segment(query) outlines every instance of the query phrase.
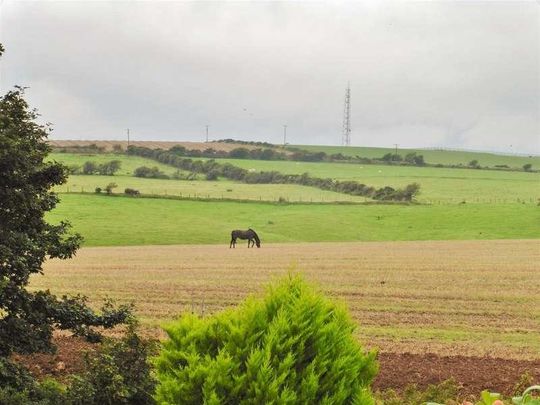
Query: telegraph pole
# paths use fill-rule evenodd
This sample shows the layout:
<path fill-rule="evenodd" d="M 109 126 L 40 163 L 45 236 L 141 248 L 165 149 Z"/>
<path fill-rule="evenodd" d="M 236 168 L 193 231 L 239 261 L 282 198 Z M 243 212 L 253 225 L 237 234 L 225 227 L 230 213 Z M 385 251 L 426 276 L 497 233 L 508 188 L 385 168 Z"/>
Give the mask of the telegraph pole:
<path fill-rule="evenodd" d="M 283 144 L 285 147 L 286 143 L 287 127 L 287 125 L 283 125 L 284 131 L 283 140 Z"/>
<path fill-rule="evenodd" d="M 395 153 L 396 157 L 398 153 L 398 147 L 399 145 L 398 144 L 394 144 L 395 148 Z"/>
<path fill-rule="evenodd" d="M 346 90 L 345 97 L 344 107 L 343 128 L 343 135 L 342 144 L 345 146 L 350 146 L 350 135 L 351 131 L 350 122 L 350 84 L 349 82 Z"/>
<path fill-rule="evenodd" d="M 127 133 L 127 150 L 129 149 L 130 143 L 130 129 L 128 128 L 126 129 Z"/>
<path fill-rule="evenodd" d="M 210 142 L 209 141 L 209 125 L 206 125 L 206 143 Z"/>

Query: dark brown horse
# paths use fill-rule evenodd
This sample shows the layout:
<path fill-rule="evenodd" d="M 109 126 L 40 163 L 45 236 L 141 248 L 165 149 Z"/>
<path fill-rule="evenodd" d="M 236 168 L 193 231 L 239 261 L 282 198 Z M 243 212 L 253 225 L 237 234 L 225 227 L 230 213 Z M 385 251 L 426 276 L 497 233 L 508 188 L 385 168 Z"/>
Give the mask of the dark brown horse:
<path fill-rule="evenodd" d="M 240 230 L 233 230 L 231 233 L 231 237 L 230 248 L 235 248 L 236 242 L 237 239 L 248 240 L 248 248 L 252 247 L 256 244 L 257 247 L 260 248 L 260 240 L 256 232 L 250 228 L 246 231 Z"/>

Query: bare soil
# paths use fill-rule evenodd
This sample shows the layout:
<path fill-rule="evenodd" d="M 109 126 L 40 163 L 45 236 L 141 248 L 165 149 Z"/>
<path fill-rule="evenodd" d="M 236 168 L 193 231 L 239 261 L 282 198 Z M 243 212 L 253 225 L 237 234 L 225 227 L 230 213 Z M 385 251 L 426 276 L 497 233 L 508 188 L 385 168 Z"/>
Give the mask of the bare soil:
<path fill-rule="evenodd" d="M 487 389 L 509 396 L 514 394 L 516 384 L 524 373 L 529 373 L 535 382 L 540 381 L 540 360 L 533 361 L 517 360 L 483 357 L 449 356 L 439 356 L 434 354 L 380 353 L 378 358 L 380 365 L 380 370 L 372 389 L 381 391 L 392 389 L 401 392 L 409 385 L 414 384 L 422 390 L 431 384 L 437 384 L 451 378 L 455 380 L 460 388 L 460 396 L 464 397 L 470 395 L 477 396 L 482 390 Z M 92 345 L 79 338 L 61 336 L 54 338 L 58 349 L 56 354 L 15 355 L 15 359 L 23 364 L 39 379 L 49 376 L 65 381 L 71 374 L 83 372 L 84 368 L 84 354 L 94 350 Z"/>
<path fill-rule="evenodd" d="M 14 354 L 13 359 L 19 362 L 29 369 L 29 370 L 36 378 L 41 379 L 48 377 L 53 377 L 63 381 L 70 375 L 80 373 L 84 370 L 85 364 L 84 358 L 86 353 L 90 353 L 95 350 L 95 346 L 87 342 L 81 338 L 66 336 L 58 336 L 53 340 L 57 348 L 56 352 L 51 354 L 45 353 L 37 353 L 29 355 L 24 355 Z"/>
<path fill-rule="evenodd" d="M 433 354 L 426 354 L 422 355 L 406 353 L 381 353 L 379 356 L 380 370 L 373 387 L 376 390 L 394 389 L 400 392 L 409 385 L 414 384 L 420 389 L 424 389 L 431 384 L 437 384 L 451 378 L 455 380 L 460 388 L 460 396 L 472 395 L 477 397 L 481 391 L 487 389 L 493 392 L 498 392 L 506 396 L 513 396 L 516 385 L 525 373 L 529 373 L 535 382 L 540 381 L 540 360 L 533 361 L 513 360 L 485 357 L 447 356 L 440 356 Z"/>

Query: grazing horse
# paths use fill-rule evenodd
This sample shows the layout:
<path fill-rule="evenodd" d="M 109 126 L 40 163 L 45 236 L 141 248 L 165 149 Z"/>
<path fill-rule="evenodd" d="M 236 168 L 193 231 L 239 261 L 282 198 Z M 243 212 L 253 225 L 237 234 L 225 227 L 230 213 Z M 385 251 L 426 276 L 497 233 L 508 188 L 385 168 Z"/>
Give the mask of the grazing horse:
<path fill-rule="evenodd" d="M 236 242 L 237 239 L 248 240 L 248 248 L 252 247 L 256 244 L 257 247 L 260 248 L 260 240 L 256 232 L 250 228 L 246 231 L 240 230 L 234 230 L 231 232 L 231 236 L 230 249 L 231 247 L 235 248 Z"/>

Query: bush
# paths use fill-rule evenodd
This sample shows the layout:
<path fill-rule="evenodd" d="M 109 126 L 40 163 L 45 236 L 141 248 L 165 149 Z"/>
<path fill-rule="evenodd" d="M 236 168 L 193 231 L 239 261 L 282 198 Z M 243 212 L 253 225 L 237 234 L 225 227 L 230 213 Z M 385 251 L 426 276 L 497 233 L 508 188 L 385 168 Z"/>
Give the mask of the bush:
<path fill-rule="evenodd" d="M 229 157 L 235 159 L 247 159 L 250 157 L 250 153 L 249 149 L 241 147 L 240 148 L 236 148 L 231 150 L 229 153 Z"/>
<path fill-rule="evenodd" d="M 209 181 L 213 181 L 218 180 L 218 176 L 219 174 L 216 170 L 212 170 L 206 174 L 206 180 Z"/>
<path fill-rule="evenodd" d="M 116 183 L 109 183 L 105 188 L 106 193 L 110 195 L 111 193 L 112 195 L 112 190 L 117 187 L 118 187 Z"/>
<path fill-rule="evenodd" d="M 229 310 L 204 318 L 188 313 L 165 329 L 170 337 L 164 344 L 156 363 L 158 383 L 155 396 L 158 403 L 209 404 L 232 403 L 274 403 L 373 404 L 369 386 L 378 370 L 374 351 L 366 354 L 353 335 L 355 326 L 344 308 L 334 304 L 308 286 L 298 277 L 289 277 L 270 289 L 263 300 L 249 299 L 238 308 Z"/>
<path fill-rule="evenodd" d="M 100 194 L 102 192 L 102 188 L 100 187 L 96 187 L 95 189 L 95 193 Z"/>
<path fill-rule="evenodd" d="M 134 189 L 130 188 L 126 188 L 124 191 L 125 194 L 131 196 L 139 196 L 140 194 L 139 190 Z"/>
<path fill-rule="evenodd" d="M 82 169 L 82 173 L 86 175 L 92 175 L 96 173 L 98 168 L 97 164 L 91 161 L 88 161 L 84 163 Z"/>
<path fill-rule="evenodd" d="M 404 158 L 400 155 L 396 153 L 387 153 L 380 159 L 387 162 L 401 162 L 403 159 Z"/>
<path fill-rule="evenodd" d="M 74 171 L 69 173 L 79 174 L 82 170 L 82 174 L 88 175 L 92 175 L 96 174 L 101 175 L 108 175 L 113 176 L 121 167 L 121 161 L 117 160 L 113 160 L 99 165 L 94 162 L 88 161 L 83 164 L 82 169 L 78 167 L 77 168 L 73 167 Z"/>
<path fill-rule="evenodd" d="M 155 385 L 155 380 L 152 376 L 150 364 L 148 360 L 149 356 L 155 354 L 157 347 L 154 341 L 143 340 L 136 332 L 137 323 L 131 323 L 123 339 L 110 339 L 105 342 L 96 356 L 87 355 L 86 360 L 87 371 L 82 375 L 74 376 L 67 391 L 69 399 L 75 404 L 135 404 L 142 405 L 155 403 L 152 397 Z"/>
<path fill-rule="evenodd" d="M 526 171 L 531 171 L 532 168 L 532 164 L 530 163 L 525 164 L 523 166 L 523 170 Z"/>
<path fill-rule="evenodd" d="M 152 178 L 169 179 L 169 176 L 164 173 L 160 171 L 158 167 L 154 167 L 150 168 L 145 166 L 142 166 L 135 169 L 134 174 L 135 177 Z"/>
<path fill-rule="evenodd" d="M 459 386 L 454 379 L 450 379 L 435 385 L 431 384 L 424 390 L 420 390 L 416 384 L 408 385 L 403 392 L 399 393 L 392 389 L 381 392 L 377 392 L 377 397 L 383 405 L 414 405 L 430 403 L 431 404 L 439 402 L 445 403 L 449 400 L 453 401 L 459 395 Z"/>
<path fill-rule="evenodd" d="M 405 159 L 405 162 L 419 166 L 423 166 L 426 164 L 425 163 L 423 155 L 417 155 L 416 152 L 411 152 L 406 155 L 404 161 Z"/>
<path fill-rule="evenodd" d="M 56 405 L 65 402 L 66 398 L 65 388 L 53 379 L 46 379 L 38 383 L 24 367 L 20 365 L 4 359 L 0 357 L 0 404 L 19 405 L 37 404 L 42 405 Z"/>
<path fill-rule="evenodd" d="M 73 175 L 80 174 L 82 169 L 83 168 L 79 165 L 73 164 L 68 166 L 67 165 L 67 170 L 69 174 Z"/>
<path fill-rule="evenodd" d="M 121 161 L 117 160 L 113 160 L 99 165 L 97 170 L 99 175 L 106 175 L 111 176 L 115 174 L 121 167 Z"/>

